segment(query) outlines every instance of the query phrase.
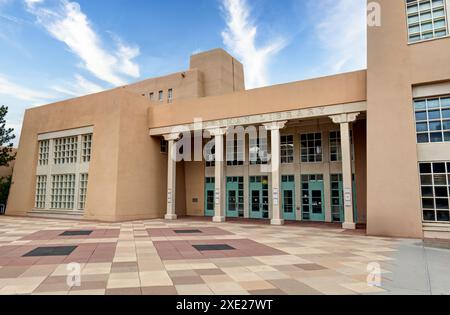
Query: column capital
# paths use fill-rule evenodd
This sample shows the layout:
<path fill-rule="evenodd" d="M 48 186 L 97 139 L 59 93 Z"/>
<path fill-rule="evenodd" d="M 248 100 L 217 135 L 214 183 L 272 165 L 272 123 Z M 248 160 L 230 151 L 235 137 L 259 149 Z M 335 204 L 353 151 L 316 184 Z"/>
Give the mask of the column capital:
<path fill-rule="evenodd" d="M 278 121 L 276 122 L 266 123 L 262 125 L 269 131 L 274 130 L 279 130 L 284 128 L 287 123 L 287 121 Z"/>
<path fill-rule="evenodd" d="M 224 136 L 227 132 L 228 129 L 223 127 L 212 127 L 214 128 L 209 128 L 205 130 L 212 136 Z"/>
<path fill-rule="evenodd" d="M 331 118 L 333 122 L 337 124 L 346 123 L 350 123 L 355 122 L 357 118 L 360 114 L 360 112 L 357 112 L 353 113 L 345 113 L 337 115 L 329 116 L 330 120 Z"/>
<path fill-rule="evenodd" d="M 180 139 L 180 137 L 181 133 L 171 133 L 173 134 L 169 134 L 163 135 L 165 141 L 176 141 Z"/>

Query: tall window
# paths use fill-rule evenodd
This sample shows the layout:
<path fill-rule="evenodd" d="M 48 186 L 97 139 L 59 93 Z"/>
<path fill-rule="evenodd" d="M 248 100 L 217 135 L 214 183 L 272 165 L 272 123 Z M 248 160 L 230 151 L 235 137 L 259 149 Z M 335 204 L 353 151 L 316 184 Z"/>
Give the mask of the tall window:
<path fill-rule="evenodd" d="M 39 153 L 38 164 L 39 166 L 43 166 L 48 165 L 49 159 L 49 147 L 50 143 L 49 140 L 42 140 L 44 141 L 39 141 Z"/>
<path fill-rule="evenodd" d="M 323 155 L 322 144 L 322 137 L 321 133 L 313 133 L 309 134 L 301 134 L 301 162 L 322 162 L 323 158 L 322 153 Z"/>
<path fill-rule="evenodd" d="M 54 164 L 69 164 L 76 163 L 77 161 L 78 137 L 70 137 L 55 139 L 54 142 Z"/>
<path fill-rule="evenodd" d="M 163 102 L 164 100 L 164 93 L 163 91 L 159 91 L 158 96 L 158 100 L 159 102 Z"/>
<path fill-rule="evenodd" d="M 51 209 L 74 209 L 75 189 L 75 174 L 65 174 L 63 175 L 53 175 L 52 178 L 51 203 Z"/>
<path fill-rule="evenodd" d="M 88 176 L 88 174 L 80 174 L 79 192 L 79 196 L 78 205 L 79 210 L 84 210 L 85 208 L 86 198 L 87 194 Z"/>
<path fill-rule="evenodd" d="M 47 176 L 43 175 L 45 176 L 37 176 L 36 185 L 35 208 L 39 209 L 44 209 L 45 207 L 46 197 L 47 177 Z"/>
<path fill-rule="evenodd" d="M 410 43 L 423 40 L 442 37 L 448 35 L 448 29 L 446 15 L 445 0 L 406 0 L 407 6 L 408 34 Z"/>
<path fill-rule="evenodd" d="M 173 102 L 173 89 L 169 89 L 168 92 L 168 102 L 171 103 Z"/>
<path fill-rule="evenodd" d="M 243 140 L 235 139 L 234 138 L 230 139 L 227 138 L 227 145 L 226 149 L 227 153 L 227 165 L 230 166 L 239 166 L 243 165 L 244 157 L 244 142 Z"/>
<path fill-rule="evenodd" d="M 450 162 L 440 162 L 436 163 L 420 163 L 420 175 L 422 200 L 423 220 L 433 222 L 450 222 L 449 198 L 450 180 Z"/>
<path fill-rule="evenodd" d="M 92 134 L 82 135 L 82 160 L 84 163 L 89 162 L 90 162 L 91 157 L 92 139 Z"/>
<path fill-rule="evenodd" d="M 331 131 L 329 135 L 330 157 L 330 161 L 333 162 L 337 162 L 342 161 L 342 157 L 341 136 L 341 132 L 339 131 Z M 351 129 L 349 133 L 350 135 L 351 151 L 351 155 L 352 161 L 354 158 L 354 152 L 353 137 L 353 133 Z"/>
<path fill-rule="evenodd" d="M 154 94 L 152 91 L 150 94 L 149 92 L 149 97 L 150 101 L 153 101 L 154 99 Z"/>
<path fill-rule="evenodd" d="M 266 137 L 259 137 L 255 138 L 250 138 L 249 143 L 249 154 L 250 164 L 253 165 L 258 165 L 267 164 L 268 160 L 268 155 L 267 151 L 268 147 L 268 142 Z"/>
<path fill-rule="evenodd" d="M 294 162 L 294 138 L 291 134 L 286 136 L 281 136 L 281 163 L 285 164 L 289 164 Z"/>
<path fill-rule="evenodd" d="M 425 143 L 446 142 L 450 142 L 450 96 L 441 97 L 422 99 L 414 101 L 416 125 L 417 139 L 418 143 Z"/>

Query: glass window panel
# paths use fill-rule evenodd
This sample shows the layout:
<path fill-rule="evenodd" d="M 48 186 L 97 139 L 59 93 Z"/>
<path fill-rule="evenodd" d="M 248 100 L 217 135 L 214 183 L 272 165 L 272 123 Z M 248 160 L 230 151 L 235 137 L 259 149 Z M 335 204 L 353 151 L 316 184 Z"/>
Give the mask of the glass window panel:
<path fill-rule="evenodd" d="M 444 135 L 444 141 L 449 142 L 450 142 L 450 132 L 445 132 Z"/>
<path fill-rule="evenodd" d="M 442 98 L 441 101 L 441 106 L 444 107 L 450 107 L 450 97 L 445 97 L 447 98 Z"/>
<path fill-rule="evenodd" d="M 440 119 L 441 117 L 441 115 L 440 110 L 433 110 L 428 112 L 428 116 L 430 120 L 436 119 Z"/>
<path fill-rule="evenodd" d="M 445 118 L 450 118 L 450 109 L 446 109 L 448 110 L 442 110 L 442 117 Z"/>
<path fill-rule="evenodd" d="M 435 197 L 448 197 L 448 188 L 446 187 L 435 187 Z"/>
<path fill-rule="evenodd" d="M 431 174 L 432 172 L 432 168 L 431 163 L 421 163 L 420 166 L 420 173 L 423 174 Z"/>
<path fill-rule="evenodd" d="M 421 111 L 423 112 L 416 112 L 415 117 L 416 115 L 416 120 L 419 121 L 427 120 L 427 115 L 426 111 Z M 448 111 L 450 112 L 450 110 Z M 450 113 L 448 114 L 450 115 Z"/>
<path fill-rule="evenodd" d="M 440 122 L 431 122 L 430 121 L 429 126 L 430 131 L 441 131 L 442 129 L 442 123 Z M 421 131 L 425 131 L 427 130 L 423 130 Z"/>
<path fill-rule="evenodd" d="M 437 221 L 447 222 L 450 221 L 450 212 L 448 211 L 437 211 Z"/>
<path fill-rule="evenodd" d="M 423 209 L 434 209 L 434 199 L 430 198 L 422 198 L 422 205 Z"/>
<path fill-rule="evenodd" d="M 436 216 L 434 211 L 423 211 L 424 219 L 426 221 L 434 221 L 436 220 Z"/>
<path fill-rule="evenodd" d="M 444 163 L 434 163 L 433 166 L 433 171 L 436 175 L 436 173 L 441 174 L 445 174 L 446 172 L 446 164 Z"/>
<path fill-rule="evenodd" d="M 438 20 L 440 21 L 435 21 L 434 26 L 436 29 L 440 28 L 445 27 L 445 20 Z"/>
<path fill-rule="evenodd" d="M 415 109 L 418 110 L 422 110 L 426 109 L 426 101 L 424 100 L 418 100 L 420 101 L 415 101 Z"/>
<path fill-rule="evenodd" d="M 429 135 L 427 134 L 419 134 L 418 133 L 417 138 L 418 143 L 427 143 L 431 142 L 429 140 Z"/>
<path fill-rule="evenodd" d="M 439 175 L 434 175 L 434 185 L 447 185 L 447 176 L 444 174 L 437 174 Z"/>
<path fill-rule="evenodd" d="M 447 31 L 445 30 L 441 31 L 439 31 L 435 33 L 435 36 L 438 37 L 442 37 L 447 35 Z"/>
<path fill-rule="evenodd" d="M 447 198 L 437 198 L 436 201 L 436 209 L 441 210 L 448 210 L 449 208 L 449 199 Z"/>
<path fill-rule="evenodd" d="M 442 129 L 446 130 L 450 130 L 450 122 L 448 119 L 447 121 L 443 121 L 442 126 L 443 124 Z"/>
<path fill-rule="evenodd" d="M 425 197 L 434 197 L 433 192 L 433 188 L 431 187 L 425 186 L 421 188 L 422 192 L 422 196 Z"/>
<path fill-rule="evenodd" d="M 421 175 L 421 184 L 424 185 L 430 185 L 434 184 L 432 182 L 432 176 L 430 175 Z"/>
<path fill-rule="evenodd" d="M 417 123 L 416 126 L 416 131 L 419 132 L 427 132 L 428 130 L 428 125 L 425 121 L 425 123 Z"/>
<path fill-rule="evenodd" d="M 443 140 L 443 138 L 442 133 L 438 132 L 440 133 L 430 133 L 430 141 L 433 142 L 442 142 Z"/>

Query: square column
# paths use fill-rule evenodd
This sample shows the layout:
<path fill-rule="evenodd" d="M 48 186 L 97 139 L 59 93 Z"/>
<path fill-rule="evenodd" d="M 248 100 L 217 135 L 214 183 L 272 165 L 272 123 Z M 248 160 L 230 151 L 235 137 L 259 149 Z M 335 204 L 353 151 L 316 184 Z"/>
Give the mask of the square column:
<path fill-rule="evenodd" d="M 281 202 L 281 187 L 280 164 L 281 164 L 280 157 L 280 129 L 284 128 L 287 122 L 288 121 L 276 122 L 264 124 L 265 129 L 271 132 L 271 162 L 272 184 L 272 212 L 271 225 L 284 225 L 284 220 L 282 215 Z"/>
<path fill-rule="evenodd" d="M 216 128 L 207 130 L 210 134 L 210 135 L 215 137 L 215 199 L 215 203 L 214 207 L 215 211 L 215 214 L 212 221 L 218 223 L 226 221 L 225 208 L 225 197 L 224 199 L 225 192 L 224 167 L 224 136 L 228 130 L 225 128 Z"/>
<path fill-rule="evenodd" d="M 343 114 L 330 117 L 334 123 L 340 124 L 341 136 L 342 163 L 343 179 L 344 212 L 345 218 L 343 225 L 343 229 L 356 229 L 356 224 L 354 218 L 353 186 L 353 180 L 351 151 L 350 130 L 350 123 L 354 122 L 360 113 L 352 113 L 348 114 Z"/>
<path fill-rule="evenodd" d="M 163 137 L 168 143 L 168 166 L 167 189 L 167 203 L 165 219 L 168 220 L 177 220 L 176 209 L 176 203 L 175 205 L 176 197 L 176 161 L 177 161 L 176 157 L 177 153 L 176 146 L 176 142 L 179 138 L 180 134 L 170 134 Z"/>

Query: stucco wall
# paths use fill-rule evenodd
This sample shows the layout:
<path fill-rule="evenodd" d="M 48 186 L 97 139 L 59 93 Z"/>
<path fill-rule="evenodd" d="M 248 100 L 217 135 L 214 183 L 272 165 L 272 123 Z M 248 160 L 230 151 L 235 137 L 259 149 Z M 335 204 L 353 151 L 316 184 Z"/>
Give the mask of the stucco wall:
<path fill-rule="evenodd" d="M 416 137 L 412 99 L 412 85 L 446 80 L 450 79 L 448 68 L 450 61 L 450 38 L 441 39 L 408 45 L 407 41 L 406 10 L 404 1 L 379 0 L 382 10 L 382 27 L 368 27 L 368 69 L 367 76 L 368 86 L 367 90 L 368 104 L 368 151 L 368 234 L 415 237 L 423 237 L 418 169 Z"/>

